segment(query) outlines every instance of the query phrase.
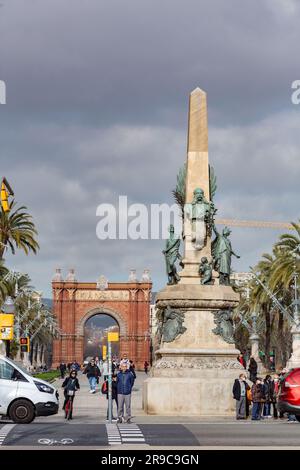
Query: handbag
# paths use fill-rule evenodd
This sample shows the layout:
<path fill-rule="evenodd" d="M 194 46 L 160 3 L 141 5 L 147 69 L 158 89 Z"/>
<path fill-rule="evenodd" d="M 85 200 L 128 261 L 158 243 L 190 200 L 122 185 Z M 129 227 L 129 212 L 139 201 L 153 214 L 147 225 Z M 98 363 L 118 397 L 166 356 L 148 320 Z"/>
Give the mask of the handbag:
<path fill-rule="evenodd" d="M 251 389 L 248 389 L 246 392 L 247 399 L 250 403 L 252 400 L 252 394 Z"/>
<path fill-rule="evenodd" d="M 101 393 L 103 394 L 107 394 L 107 381 L 105 381 L 102 385 L 101 389 Z"/>

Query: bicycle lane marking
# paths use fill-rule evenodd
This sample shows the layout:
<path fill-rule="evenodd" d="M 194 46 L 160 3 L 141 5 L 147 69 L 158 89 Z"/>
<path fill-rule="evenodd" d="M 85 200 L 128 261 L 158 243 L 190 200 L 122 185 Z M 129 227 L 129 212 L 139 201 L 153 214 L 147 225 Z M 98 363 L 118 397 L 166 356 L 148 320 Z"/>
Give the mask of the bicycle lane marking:
<path fill-rule="evenodd" d="M 5 424 L 0 430 L 0 446 L 3 445 L 4 441 L 10 432 L 16 425 L 17 424 Z"/>
<path fill-rule="evenodd" d="M 74 441 L 74 440 L 70 438 L 62 438 L 60 441 L 55 439 L 41 438 L 38 441 L 39 444 L 44 445 L 51 445 L 55 444 L 60 445 L 69 445 L 75 442 Z"/>

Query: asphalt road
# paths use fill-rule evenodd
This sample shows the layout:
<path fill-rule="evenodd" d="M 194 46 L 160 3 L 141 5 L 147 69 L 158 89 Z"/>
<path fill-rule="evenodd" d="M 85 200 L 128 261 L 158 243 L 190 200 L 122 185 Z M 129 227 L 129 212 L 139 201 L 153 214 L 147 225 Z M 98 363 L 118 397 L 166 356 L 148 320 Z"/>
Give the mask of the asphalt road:
<path fill-rule="evenodd" d="M 46 423 L 34 422 L 28 425 L 19 425 L 0 423 L 0 446 L 7 448 L 12 446 L 25 447 L 73 447 L 88 447 L 95 448 L 121 446 L 128 446 L 181 447 L 243 447 L 247 446 L 282 447 L 300 447 L 300 423 L 290 424 L 283 422 L 217 422 L 211 422 L 176 424 L 134 424 L 128 425 L 86 424 L 74 421 L 70 422 L 56 422 Z"/>

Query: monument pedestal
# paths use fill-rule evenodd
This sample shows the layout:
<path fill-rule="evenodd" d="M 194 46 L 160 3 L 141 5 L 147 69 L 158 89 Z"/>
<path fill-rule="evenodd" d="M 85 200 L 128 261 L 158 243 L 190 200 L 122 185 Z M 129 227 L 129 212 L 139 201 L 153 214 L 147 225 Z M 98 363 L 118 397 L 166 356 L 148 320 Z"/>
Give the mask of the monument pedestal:
<path fill-rule="evenodd" d="M 239 352 L 233 345 L 225 341 L 222 336 L 213 332 L 216 327 L 215 316 L 217 312 L 235 307 L 239 301 L 239 297 L 230 286 L 199 285 L 180 284 L 167 287 L 157 295 L 157 309 L 164 309 L 169 306 L 171 310 L 179 310 L 184 312 L 184 322 L 185 332 L 176 337 L 174 341 L 166 342 L 162 336 L 161 348 L 156 352 L 156 360 L 151 371 L 151 377 L 145 381 L 143 401 L 145 411 L 149 414 L 187 416 L 191 415 L 206 416 L 227 416 L 233 414 L 235 405 L 232 395 L 233 382 L 244 369 L 237 360 Z M 226 337 L 226 323 L 224 332 Z"/>
<path fill-rule="evenodd" d="M 289 369 L 296 368 L 300 367 L 300 329 L 299 325 L 294 325 L 292 329 L 292 336 L 293 340 L 292 345 L 292 354 L 290 358 L 287 363 L 286 367 Z"/>

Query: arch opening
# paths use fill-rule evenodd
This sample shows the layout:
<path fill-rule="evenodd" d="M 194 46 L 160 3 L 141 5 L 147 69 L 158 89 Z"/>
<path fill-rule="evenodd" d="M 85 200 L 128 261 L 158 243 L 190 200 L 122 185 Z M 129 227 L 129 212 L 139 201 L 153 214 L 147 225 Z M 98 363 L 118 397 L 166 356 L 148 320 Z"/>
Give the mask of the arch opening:
<path fill-rule="evenodd" d="M 107 347 L 107 336 L 108 332 L 118 332 L 120 335 L 120 328 L 119 324 L 115 318 L 108 314 L 104 313 L 99 313 L 88 318 L 84 325 L 84 360 L 88 360 L 93 357 L 98 357 L 99 359 L 103 359 L 103 346 L 106 345 Z M 112 356 L 119 357 L 119 342 L 113 342 L 112 345 Z"/>

